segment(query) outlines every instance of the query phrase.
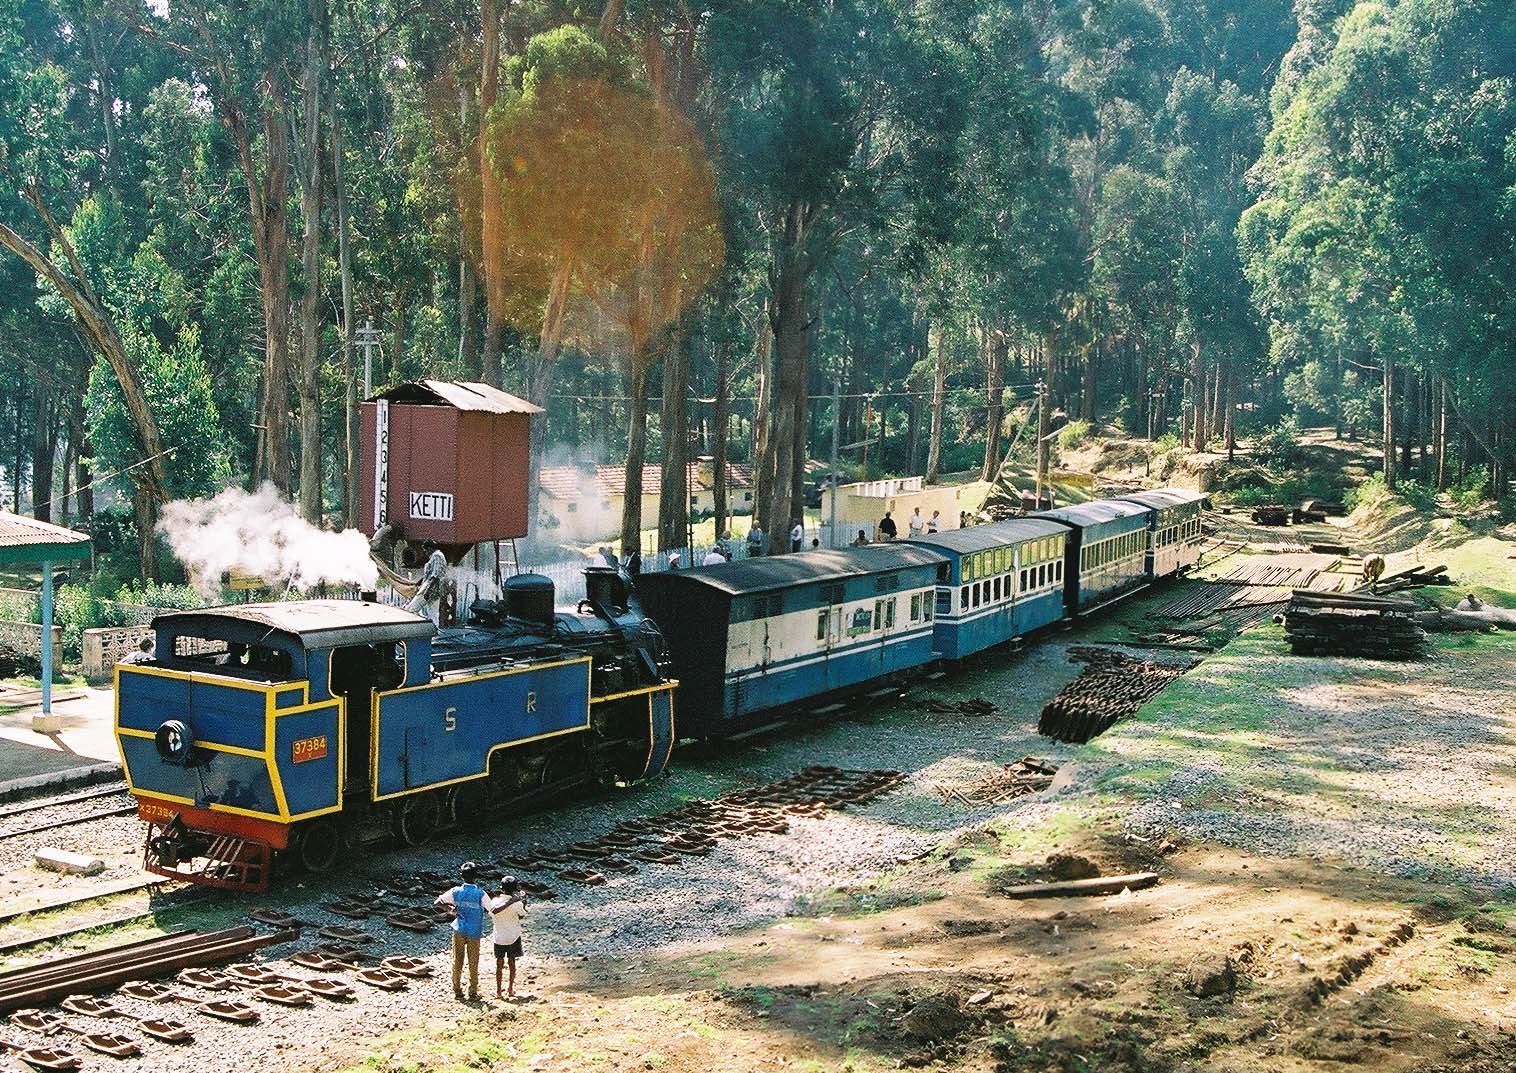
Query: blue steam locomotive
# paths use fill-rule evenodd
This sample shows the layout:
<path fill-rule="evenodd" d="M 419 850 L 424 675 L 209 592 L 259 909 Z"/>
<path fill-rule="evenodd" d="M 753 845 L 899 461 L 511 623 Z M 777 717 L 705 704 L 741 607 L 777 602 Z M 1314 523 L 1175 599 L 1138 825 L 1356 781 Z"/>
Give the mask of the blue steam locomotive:
<path fill-rule="evenodd" d="M 475 602 L 469 626 L 438 631 L 428 619 L 376 602 L 325 600 L 238 605 L 159 616 L 154 660 L 116 668 L 116 733 L 128 784 L 148 829 L 145 865 L 152 872 L 211 886 L 257 891 L 268 884 L 274 853 L 287 853 L 308 871 L 327 871 L 354 845 L 387 837 L 411 846 L 481 810 L 509 801 L 522 803 L 579 783 L 636 782 L 664 771 L 674 743 L 674 689 L 661 636 L 643 614 L 624 574 L 604 566 L 586 571 L 586 599 L 571 611 L 555 610 L 552 581 L 531 573 L 507 579 L 500 602 Z"/>

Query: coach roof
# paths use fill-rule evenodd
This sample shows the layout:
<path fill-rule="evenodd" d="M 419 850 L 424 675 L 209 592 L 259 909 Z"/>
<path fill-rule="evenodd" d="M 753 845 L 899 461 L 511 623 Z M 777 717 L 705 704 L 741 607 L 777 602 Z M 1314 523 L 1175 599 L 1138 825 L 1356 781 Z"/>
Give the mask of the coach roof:
<path fill-rule="evenodd" d="M 783 555 L 746 559 L 708 567 L 641 575 L 638 584 L 648 581 L 659 584 L 677 581 L 702 585 L 733 595 L 741 595 L 886 573 L 903 568 L 934 566 L 946 560 L 943 555 L 919 544 L 901 542 L 888 545 L 843 549 L 819 549 Z"/>
<path fill-rule="evenodd" d="M 960 555 L 996 548 L 1029 540 L 1065 534 L 1066 527 L 1051 521 L 1035 518 L 1015 519 L 951 530 L 911 538 L 911 542 L 944 549 Z"/>
<path fill-rule="evenodd" d="M 1156 509 L 1162 509 L 1191 504 L 1203 503 L 1206 498 L 1203 494 L 1184 489 L 1166 487 L 1158 489 L 1147 490 L 1115 497 L 1121 501 L 1132 502 Z"/>
<path fill-rule="evenodd" d="M 1153 508 L 1136 503 L 1117 500 L 1100 500 L 1038 512 L 1030 517 L 1052 519 L 1080 528 L 1106 523 L 1126 518 L 1146 515 Z"/>
<path fill-rule="evenodd" d="M 376 602 L 326 599 L 253 603 L 177 612 L 157 616 L 153 621 L 154 629 L 164 627 L 183 633 L 193 633 L 224 621 L 240 622 L 297 637 L 305 648 L 322 648 L 346 645 L 399 641 L 432 636 L 436 629 L 429 620 L 398 607 Z"/>

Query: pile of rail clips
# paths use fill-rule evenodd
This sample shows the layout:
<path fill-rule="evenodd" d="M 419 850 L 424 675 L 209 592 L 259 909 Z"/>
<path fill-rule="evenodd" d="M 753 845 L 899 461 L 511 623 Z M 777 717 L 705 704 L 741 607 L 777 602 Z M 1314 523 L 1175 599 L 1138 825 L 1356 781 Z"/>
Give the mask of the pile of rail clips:
<path fill-rule="evenodd" d="M 1042 710 L 1038 726 L 1039 734 L 1068 743 L 1084 743 L 1108 729 L 1119 720 L 1133 713 L 1175 679 L 1195 666 L 1199 660 L 1157 662 L 1139 659 L 1115 650 L 1088 646 L 1071 646 L 1068 653 L 1071 660 L 1086 664 L 1085 670 L 1054 697 Z"/>
<path fill-rule="evenodd" d="M 650 865 L 670 865 L 711 852 L 722 838 L 786 834 L 792 817 L 816 817 L 847 805 L 862 805 L 901 784 L 906 774 L 888 770 L 852 771 L 817 765 L 770 784 L 730 791 L 710 800 L 698 800 L 649 817 L 621 821 L 600 837 L 558 847 L 536 846 L 481 865 L 482 877 L 498 877 L 507 871 L 545 873 L 585 887 L 600 887 L 608 873 L 630 874 Z M 443 877 L 421 873 L 393 878 L 389 889 L 401 894 L 428 894 Z M 387 923 L 424 932 L 433 925 L 430 909 L 416 909 L 387 916 Z M 549 885 L 522 878 L 522 889 L 536 897 L 556 897 Z"/>
<path fill-rule="evenodd" d="M 1058 768 L 1045 760 L 1029 756 L 1007 764 L 966 785 L 937 784 L 933 787 L 945 803 L 955 802 L 975 807 L 998 804 L 1017 797 L 1047 789 L 1051 785 Z"/>
<path fill-rule="evenodd" d="M 1343 655 L 1399 660 L 1413 659 L 1425 651 L 1426 635 L 1416 621 L 1417 605 L 1409 600 L 1356 594 L 1297 591 L 1292 597 L 1284 616 L 1284 627 L 1292 652 L 1299 655 Z"/>

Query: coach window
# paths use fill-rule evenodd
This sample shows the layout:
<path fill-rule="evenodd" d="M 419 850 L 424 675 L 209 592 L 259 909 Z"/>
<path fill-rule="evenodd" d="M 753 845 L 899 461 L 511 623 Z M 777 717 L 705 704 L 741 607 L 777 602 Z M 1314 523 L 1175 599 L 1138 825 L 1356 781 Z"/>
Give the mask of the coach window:
<path fill-rule="evenodd" d="M 816 640 L 821 641 L 825 640 L 827 623 L 829 612 L 825 610 L 818 612 L 817 619 Z"/>
<path fill-rule="evenodd" d="M 922 604 L 921 594 L 912 594 L 910 609 L 910 619 L 912 623 L 921 620 Z"/>
<path fill-rule="evenodd" d="M 885 614 L 884 628 L 891 628 L 895 625 L 896 609 L 896 599 L 892 598 L 885 602 L 884 610 Z"/>
<path fill-rule="evenodd" d="M 966 610 L 969 606 L 969 587 L 965 586 L 960 589 L 960 610 Z"/>

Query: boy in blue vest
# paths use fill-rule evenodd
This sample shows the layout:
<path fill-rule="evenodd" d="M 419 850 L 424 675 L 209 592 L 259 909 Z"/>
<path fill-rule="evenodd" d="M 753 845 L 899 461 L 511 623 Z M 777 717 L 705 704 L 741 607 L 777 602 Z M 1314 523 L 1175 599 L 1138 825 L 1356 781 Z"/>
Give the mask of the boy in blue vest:
<path fill-rule="evenodd" d="M 455 999 L 464 1000 L 461 982 L 463 963 L 467 956 L 470 972 L 470 1001 L 479 1001 L 479 970 L 480 942 L 489 920 L 489 915 L 485 905 L 487 893 L 475 883 L 478 865 L 471 861 L 463 864 L 460 871 L 461 883 L 438 896 L 434 904 L 450 906 L 453 910 L 452 935 L 453 963 L 452 977 Z"/>

